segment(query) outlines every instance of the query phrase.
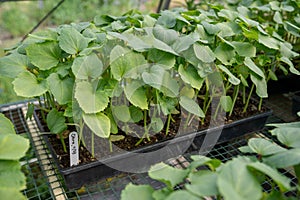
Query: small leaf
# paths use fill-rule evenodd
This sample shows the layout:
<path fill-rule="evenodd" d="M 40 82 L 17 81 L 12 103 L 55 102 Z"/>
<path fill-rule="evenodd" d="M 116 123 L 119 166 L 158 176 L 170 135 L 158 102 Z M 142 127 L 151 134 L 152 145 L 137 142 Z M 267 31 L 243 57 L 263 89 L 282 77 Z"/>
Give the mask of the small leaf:
<path fill-rule="evenodd" d="M 167 69 L 168 69 L 172 68 L 175 64 L 175 56 L 169 53 L 156 49 L 150 49 L 148 53 L 148 60 L 149 60 L 156 64 L 160 64 Z"/>
<path fill-rule="evenodd" d="M 0 134 L 4 135 L 9 134 L 16 134 L 15 131 L 14 126 L 10 120 L 7 117 L 6 118 L 4 114 L 0 113 Z"/>
<path fill-rule="evenodd" d="M 247 42 L 237 42 L 233 41 L 232 43 L 234 46 L 236 51 L 239 56 L 250 57 L 255 57 L 256 55 L 256 47 L 251 44 Z"/>
<path fill-rule="evenodd" d="M 285 63 L 289 65 L 289 69 L 291 73 L 298 75 L 300 75 L 300 72 L 296 69 L 291 61 L 290 59 L 289 61 L 289 59 L 285 57 L 281 57 L 280 60 Z"/>
<path fill-rule="evenodd" d="M 175 30 L 169 29 L 167 29 L 161 26 L 155 26 L 153 29 L 153 34 L 155 37 L 156 38 L 169 45 L 172 45 L 178 38 L 178 34 Z"/>
<path fill-rule="evenodd" d="M 47 125 L 50 131 L 55 134 L 59 134 L 66 130 L 67 128 L 67 126 L 65 122 L 65 118 L 63 114 L 63 112 L 60 112 L 55 109 L 53 109 L 47 114 L 46 123 L 47 121 Z"/>
<path fill-rule="evenodd" d="M 202 61 L 202 62 L 207 63 L 211 63 L 215 60 L 215 56 L 212 50 L 207 46 L 201 45 L 197 43 L 193 45 L 193 46 L 195 53 L 196 57 Z"/>
<path fill-rule="evenodd" d="M 197 71 L 194 67 L 190 65 L 185 68 L 184 67 L 183 65 L 179 65 L 178 71 L 180 75 L 182 80 L 186 83 L 191 85 L 194 88 L 198 90 L 202 87 L 204 80 L 204 79 L 199 76 Z"/>
<path fill-rule="evenodd" d="M 158 163 L 151 167 L 148 173 L 151 178 L 162 182 L 166 184 L 168 186 L 166 187 L 172 188 L 176 186 L 177 184 L 182 183 L 188 174 L 188 171 L 186 170 L 174 168 L 164 163 Z"/>
<path fill-rule="evenodd" d="M 96 79 L 100 77 L 103 72 L 103 64 L 102 62 L 95 53 L 93 53 L 87 56 L 77 57 L 76 57 L 73 62 L 72 67 L 72 71 L 77 79 L 82 79 L 87 80 L 91 78 Z"/>
<path fill-rule="evenodd" d="M 124 139 L 126 137 L 123 135 L 110 135 L 109 140 L 112 142 L 120 141 Z"/>
<path fill-rule="evenodd" d="M 102 113 L 92 114 L 87 114 L 83 113 L 83 117 L 84 121 L 87 125 L 93 132 L 93 133 L 102 138 L 108 138 L 110 135 L 110 131 L 111 127 L 110 120 L 106 115 Z"/>
<path fill-rule="evenodd" d="M 240 80 L 231 73 L 231 71 L 224 66 L 222 65 L 217 65 L 217 67 L 227 74 L 229 77 L 229 82 L 233 84 L 234 85 L 236 85 L 240 84 Z"/>
<path fill-rule="evenodd" d="M 135 199 L 150 200 L 154 200 L 153 196 L 152 198 L 152 192 L 153 194 L 154 190 L 150 185 L 134 185 L 131 183 L 130 182 L 122 192 L 121 195 L 121 200 L 131 200 Z"/>
<path fill-rule="evenodd" d="M 19 74 L 26 71 L 26 70 L 29 65 L 29 60 L 27 56 L 20 54 L 14 53 L 7 56 L 1 57 L 0 60 L 0 74 L 7 77 L 14 78 Z"/>
<path fill-rule="evenodd" d="M 157 133 L 159 132 L 164 128 L 164 124 L 161 118 L 153 117 L 151 117 L 151 121 L 150 125 L 151 129 L 155 132 L 153 133 Z"/>
<path fill-rule="evenodd" d="M 300 149 L 298 148 L 294 149 L 290 149 L 265 158 L 263 158 L 264 163 L 276 168 L 284 168 L 294 166 L 300 164 Z"/>
<path fill-rule="evenodd" d="M 280 12 L 276 11 L 273 17 L 273 20 L 278 24 L 283 24 L 282 16 L 281 16 Z"/>
<path fill-rule="evenodd" d="M 48 90 L 47 81 L 45 80 L 38 81 L 38 80 L 34 75 L 27 71 L 26 72 L 20 73 L 13 82 L 14 88 L 15 91 L 17 95 L 24 97 L 32 98 L 33 97 L 39 96 L 43 94 Z"/>
<path fill-rule="evenodd" d="M 191 113 L 197 116 L 202 118 L 206 116 L 205 115 L 204 113 L 197 103 L 192 99 L 185 96 L 181 96 L 179 102 L 182 107 L 190 113 Z"/>
<path fill-rule="evenodd" d="M 264 79 L 265 78 L 264 73 L 251 59 L 252 58 L 246 57 L 244 61 L 244 64 L 252 71 L 259 76 Z"/>
<path fill-rule="evenodd" d="M 75 93 L 75 97 L 83 111 L 86 113 L 97 113 L 104 110 L 107 106 L 109 101 L 108 97 L 105 91 L 99 90 L 94 89 L 91 83 L 90 83 L 86 81 L 82 81 L 84 82 L 79 82 L 76 84 Z"/>
<path fill-rule="evenodd" d="M 129 122 L 131 118 L 130 112 L 129 108 L 125 105 L 113 105 L 112 108 L 112 112 L 114 117 L 119 120 L 123 122 Z"/>
<path fill-rule="evenodd" d="M 268 140 L 261 138 L 251 138 L 248 143 L 248 145 L 252 151 L 260 155 L 265 156 L 271 155 L 274 154 L 287 150 L 278 145 Z"/>
<path fill-rule="evenodd" d="M 54 73 L 52 73 L 47 79 L 50 90 L 54 96 L 57 102 L 61 105 L 65 104 L 72 101 L 73 89 L 74 84 L 74 80 L 72 78 L 68 77 L 64 79 L 60 79 L 58 74 Z"/>
<path fill-rule="evenodd" d="M 221 96 L 220 101 L 221 106 L 224 110 L 225 112 L 229 112 L 231 110 L 233 102 L 232 101 L 231 97 L 229 96 Z"/>
<path fill-rule="evenodd" d="M 214 52 L 217 59 L 221 61 L 224 65 L 230 65 L 235 55 L 235 52 L 233 48 L 227 44 L 223 43 L 221 43 L 215 50 L 215 52 Z"/>
<path fill-rule="evenodd" d="M 275 135 L 280 142 L 288 146 L 289 147 L 300 148 L 300 140 L 299 127 L 279 127 L 281 128 L 276 128 L 270 131 L 272 135 Z"/>
<path fill-rule="evenodd" d="M 265 79 L 260 79 L 255 76 L 256 75 L 250 74 L 250 77 L 253 83 L 255 84 L 256 88 L 256 93 L 259 97 L 263 98 L 267 98 L 268 96 L 267 88 L 267 84 Z"/>
<path fill-rule="evenodd" d="M 143 114 L 142 110 L 141 110 L 138 108 L 134 106 L 130 106 L 129 108 L 131 117 L 131 120 L 136 123 L 143 119 Z"/>
<path fill-rule="evenodd" d="M 148 109 L 148 105 L 146 93 L 144 88 L 143 87 L 144 84 L 142 82 L 136 81 L 132 81 L 131 83 L 127 84 L 124 88 L 124 90 L 126 97 L 133 105 L 142 109 Z"/>
<path fill-rule="evenodd" d="M 264 36 L 266 35 L 259 34 L 258 38 L 258 42 L 271 49 L 279 50 L 277 49 L 279 49 L 278 42 L 277 40 L 269 36 Z"/>
<path fill-rule="evenodd" d="M 60 35 L 58 38 L 59 42 L 59 47 L 67 53 L 73 55 L 78 53 L 84 49 L 88 47 L 88 43 L 92 40 L 90 38 L 86 38 L 79 32 L 74 28 L 72 27 L 65 27 L 61 30 Z"/>
<path fill-rule="evenodd" d="M 47 42 L 43 43 L 35 43 L 30 45 L 26 48 L 26 52 L 32 64 L 33 64 L 41 70 L 46 70 L 50 69 L 54 67 L 59 63 L 59 59 L 61 56 L 61 50 L 56 42 Z"/>
<path fill-rule="evenodd" d="M 192 34 L 182 36 L 177 39 L 179 40 L 176 40 L 176 41 L 172 46 L 175 51 L 175 52 L 180 53 L 186 50 L 197 41 L 199 40 L 199 35 L 195 33 L 190 33 Z"/>

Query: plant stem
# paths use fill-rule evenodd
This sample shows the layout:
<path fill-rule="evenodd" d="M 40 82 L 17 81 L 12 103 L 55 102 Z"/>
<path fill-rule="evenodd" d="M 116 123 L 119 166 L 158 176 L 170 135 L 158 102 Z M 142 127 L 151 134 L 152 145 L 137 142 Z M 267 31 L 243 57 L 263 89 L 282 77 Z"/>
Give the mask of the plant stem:
<path fill-rule="evenodd" d="M 110 152 L 113 152 L 112 142 L 109 140 L 109 146 Z"/>
<path fill-rule="evenodd" d="M 92 145 L 91 143 L 92 147 L 92 156 L 94 159 L 95 156 L 94 147 L 95 149 L 94 144 L 94 133 L 92 133 L 91 141 Z"/>
<path fill-rule="evenodd" d="M 66 143 L 65 145 L 64 139 L 62 133 L 59 133 L 60 140 L 63 147 L 64 152 L 67 152 Z"/>
<path fill-rule="evenodd" d="M 220 105 L 221 105 L 220 102 L 219 102 L 215 112 L 214 114 L 214 118 L 213 116 L 214 120 L 216 120 L 217 115 L 219 111 Z"/>
<path fill-rule="evenodd" d="M 254 84 L 252 84 L 251 89 L 249 93 L 249 95 L 247 99 L 246 103 L 243 110 L 243 112 L 244 114 L 247 110 L 250 99 L 254 89 Z"/>
<path fill-rule="evenodd" d="M 171 114 L 168 115 L 167 123 L 166 132 L 166 137 L 168 135 L 169 131 L 170 124 L 171 118 Z"/>
<path fill-rule="evenodd" d="M 236 102 L 239 90 L 239 85 L 237 85 L 234 90 L 233 99 L 233 101 L 231 109 L 229 113 L 229 116 L 231 116 Z"/>
<path fill-rule="evenodd" d="M 242 97 L 243 100 L 243 104 L 247 103 L 246 102 L 246 86 L 243 86 L 243 90 L 242 95 L 243 99 Z"/>
<path fill-rule="evenodd" d="M 263 98 L 260 98 L 259 105 L 258 106 L 258 110 L 261 111 L 262 103 L 263 102 Z"/>
<path fill-rule="evenodd" d="M 46 123 L 46 120 L 44 110 L 41 108 L 43 108 L 42 103 L 40 98 L 38 98 L 39 105 L 41 109 L 41 115 L 44 122 Z"/>

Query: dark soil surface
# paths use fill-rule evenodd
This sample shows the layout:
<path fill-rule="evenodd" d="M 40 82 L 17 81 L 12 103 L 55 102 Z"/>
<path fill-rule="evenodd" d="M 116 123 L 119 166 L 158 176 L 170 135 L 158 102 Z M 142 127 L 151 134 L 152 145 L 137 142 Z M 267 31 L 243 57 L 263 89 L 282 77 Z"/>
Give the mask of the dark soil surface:
<path fill-rule="evenodd" d="M 119 131 L 118 135 L 123 135 L 125 138 L 122 140 L 114 142 L 112 143 L 121 149 L 128 151 L 134 150 L 155 143 L 171 139 L 180 134 L 178 132 L 181 121 L 180 117 L 174 115 L 170 125 L 170 129 L 168 134 L 165 133 L 165 128 L 160 132 L 156 134 L 149 137 L 150 141 L 145 137 L 140 144 L 136 145 L 140 139 L 134 134 L 127 134 L 121 130 Z M 238 98 L 236 102 L 234 111 L 230 117 L 228 115 L 224 117 L 224 119 L 217 118 L 216 120 L 224 120 L 225 124 L 231 123 L 235 121 L 255 115 L 266 111 L 268 108 L 262 107 L 261 111 L 258 111 L 258 102 L 251 100 L 248 107 L 247 111 L 243 113 L 243 106 L 241 98 Z M 70 164 L 69 157 L 69 152 L 64 152 L 60 141 L 57 135 L 50 134 L 48 138 L 59 161 L 62 168 L 69 168 Z M 95 157 L 100 158 L 107 157 L 107 153 L 101 156 L 99 152 L 108 152 L 110 157 L 111 156 L 118 154 L 118 149 L 113 149 L 113 152 L 110 151 L 110 144 L 106 139 L 105 145 L 102 140 L 101 145 L 99 145 L 99 141 L 97 141 L 97 136 L 95 136 Z M 80 148 L 79 163 L 87 163 L 92 162 L 96 160 L 88 150 L 81 143 Z M 208 110 L 207 116 L 203 124 L 199 120 L 199 128 L 196 130 L 202 130 L 208 128 L 209 126 L 214 120 L 211 120 L 210 110 Z M 91 142 L 89 138 L 84 142 L 90 146 Z M 66 136 L 65 142 L 67 147 L 69 146 L 69 142 Z M 42 124 L 44 131 L 47 131 L 47 126 L 44 124 Z M 69 131 L 65 131 L 64 135 L 68 136 Z M 139 127 L 143 127 L 142 125 Z"/>

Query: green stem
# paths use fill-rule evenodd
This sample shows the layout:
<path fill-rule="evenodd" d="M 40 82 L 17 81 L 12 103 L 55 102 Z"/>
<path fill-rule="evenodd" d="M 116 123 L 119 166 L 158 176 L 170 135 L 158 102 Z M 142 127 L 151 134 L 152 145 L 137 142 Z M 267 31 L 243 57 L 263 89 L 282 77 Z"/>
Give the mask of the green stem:
<path fill-rule="evenodd" d="M 80 119 L 79 124 L 79 147 L 82 140 L 82 144 L 86 147 L 85 140 L 84 142 L 83 135 L 83 130 L 84 124 L 82 119 Z"/>
<path fill-rule="evenodd" d="M 91 143 L 92 147 L 92 156 L 94 159 L 95 156 L 94 147 L 95 149 L 94 144 L 94 133 L 92 133 L 91 141 L 92 145 Z"/>
<path fill-rule="evenodd" d="M 229 113 L 229 116 L 231 116 L 233 112 L 234 107 L 236 102 L 239 90 L 239 85 L 237 85 L 234 90 L 233 99 L 233 101 L 231 109 Z"/>
<path fill-rule="evenodd" d="M 258 106 L 258 110 L 261 111 L 262 103 L 263 102 L 263 98 L 260 98 L 259 105 Z"/>
<path fill-rule="evenodd" d="M 246 103 L 244 107 L 243 112 L 244 113 L 247 111 L 248 105 L 250 101 L 250 99 L 254 89 L 254 84 L 252 84 L 251 89 L 249 93 L 249 95 L 247 99 Z"/>
<path fill-rule="evenodd" d="M 168 135 L 169 131 L 170 124 L 171 118 L 171 114 L 168 115 L 167 123 L 166 132 L 166 137 Z"/>
<path fill-rule="evenodd" d="M 246 86 L 243 86 L 243 90 L 242 94 L 243 100 L 243 104 L 247 103 L 246 102 Z"/>
<path fill-rule="evenodd" d="M 113 152 L 112 142 L 109 140 L 109 146 L 110 152 Z"/>
<path fill-rule="evenodd" d="M 44 122 L 46 123 L 46 119 L 44 111 L 46 110 L 42 109 L 43 108 L 42 103 L 39 97 L 38 99 L 39 104 L 41 111 L 41 115 Z"/>
<path fill-rule="evenodd" d="M 220 102 L 219 102 L 215 112 L 214 114 L 214 118 L 213 116 L 214 119 L 215 121 L 218 114 L 220 106 L 221 105 Z"/>
<path fill-rule="evenodd" d="M 62 145 L 63 147 L 64 152 L 67 152 L 66 143 L 65 145 L 64 139 L 62 133 L 59 133 L 59 137 Z"/>

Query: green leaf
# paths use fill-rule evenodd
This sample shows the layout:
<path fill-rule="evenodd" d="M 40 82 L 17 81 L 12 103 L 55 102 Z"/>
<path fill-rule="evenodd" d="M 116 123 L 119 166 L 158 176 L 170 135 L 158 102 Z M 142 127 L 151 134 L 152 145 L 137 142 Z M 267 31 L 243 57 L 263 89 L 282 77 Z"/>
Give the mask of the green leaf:
<path fill-rule="evenodd" d="M 148 60 L 152 61 L 152 63 L 156 64 L 160 64 L 167 69 L 174 67 L 175 63 L 175 56 L 167 52 L 162 51 L 157 49 L 150 49 L 148 53 Z"/>
<path fill-rule="evenodd" d="M 273 20 L 278 24 L 283 24 L 282 16 L 281 16 L 280 12 L 276 11 L 273 17 Z"/>
<path fill-rule="evenodd" d="M 155 132 L 153 133 L 157 133 L 159 132 L 164 128 L 164 124 L 161 118 L 153 117 L 151 117 L 151 121 L 150 125 L 151 129 Z"/>
<path fill-rule="evenodd" d="M 26 52 L 30 61 L 33 64 L 41 70 L 47 70 L 52 68 L 58 65 L 59 61 L 59 59 L 61 56 L 61 50 L 56 42 L 47 42 L 43 43 L 35 43 L 30 45 L 26 48 Z"/>
<path fill-rule="evenodd" d="M 207 32 L 208 34 L 215 35 L 221 31 L 220 27 L 218 25 L 212 24 L 209 23 L 203 20 L 201 23 Z"/>
<path fill-rule="evenodd" d="M 171 77 L 170 73 L 160 66 L 159 65 L 155 65 L 151 67 L 149 72 L 144 72 L 142 75 L 143 81 L 147 84 L 159 90 L 165 94 L 166 96 L 173 97 L 177 97 L 177 96 L 179 93 L 179 86 L 176 80 L 173 80 L 175 79 Z"/>
<path fill-rule="evenodd" d="M 26 200 L 27 199 L 20 191 L 20 190 L 12 188 L 4 188 L 0 187 L 0 194 L 1 198 L 6 199 L 22 200 Z"/>
<path fill-rule="evenodd" d="M 286 21 L 282 24 L 284 25 L 284 29 L 288 32 L 297 37 L 300 37 L 300 27 L 299 27 L 294 24 L 289 22 L 290 21 Z"/>
<path fill-rule="evenodd" d="M 215 58 L 215 56 L 212 50 L 207 46 L 201 45 L 197 43 L 196 42 L 193 46 L 195 53 L 196 57 L 202 61 L 202 62 L 206 63 L 210 63 L 214 62 Z"/>
<path fill-rule="evenodd" d="M 26 71 L 26 70 L 29 65 L 29 60 L 27 56 L 20 54 L 14 53 L 7 56 L 1 57 L 0 60 L 0 74 L 7 77 L 14 78 L 19 74 Z"/>
<path fill-rule="evenodd" d="M 174 12 L 173 12 L 166 10 L 162 12 L 160 17 L 158 18 L 157 23 L 166 28 L 173 28 L 176 24 L 176 18 Z"/>
<path fill-rule="evenodd" d="M 48 88 L 47 82 L 48 81 L 44 80 L 39 81 L 34 75 L 27 71 L 26 72 L 20 73 L 14 81 L 13 80 L 14 89 L 17 95 L 24 97 L 32 98 L 33 97 L 39 96 L 47 92 Z"/>
<path fill-rule="evenodd" d="M 250 167 L 259 171 L 267 175 L 273 179 L 278 185 L 281 191 L 284 192 L 288 191 L 292 189 L 290 185 L 291 180 L 287 177 L 283 175 L 278 171 L 271 167 L 263 163 L 257 162 L 253 163 L 248 164 L 248 167 Z"/>
<path fill-rule="evenodd" d="M 102 113 L 92 114 L 87 114 L 83 113 L 83 117 L 84 121 L 87 125 L 93 132 L 93 133 L 102 138 L 108 138 L 110 135 L 110 131 L 111 127 L 110 120 L 106 115 Z"/>
<path fill-rule="evenodd" d="M 138 67 L 146 64 L 146 61 L 143 55 L 129 50 L 118 45 L 119 46 L 115 46 L 113 50 L 111 51 L 110 56 L 111 72 L 116 80 L 120 81 L 126 74 Z"/>
<path fill-rule="evenodd" d="M 112 112 L 114 117 L 119 120 L 123 122 L 129 122 L 131 119 L 130 111 L 128 106 L 124 105 L 113 105 L 112 108 Z"/>
<path fill-rule="evenodd" d="M 130 106 L 129 108 L 131 117 L 131 120 L 136 123 L 137 122 L 138 122 L 143 119 L 143 114 L 142 110 L 141 110 L 138 108 L 134 106 Z"/>
<path fill-rule="evenodd" d="M 49 87 L 51 92 L 54 96 L 56 100 L 60 105 L 67 104 L 67 103 L 72 101 L 73 89 L 74 84 L 74 80 L 72 78 L 68 77 L 64 79 L 60 79 L 58 74 L 54 73 L 52 73 L 47 79 Z"/>
<path fill-rule="evenodd" d="M 187 191 L 183 190 L 179 190 L 174 192 L 173 192 L 164 200 L 184 200 L 182 199 L 191 200 L 199 200 L 199 198 L 193 195 Z"/>
<path fill-rule="evenodd" d="M 279 127 L 281 128 L 276 128 L 270 131 L 272 135 L 275 135 L 280 142 L 288 146 L 289 147 L 300 148 L 300 140 L 299 127 Z"/>
<path fill-rule="evenodd" d="M 154 190 L 151 186 L 147 185 L 134 185 L 131 183 L 130 182 L 122 192 L 121 195 L 121 200 L 131 200 L 135 199 L 150 200 L 154 200 L 154 198 L 152 196 L 152 192 L 153 194 Z"/>
<path fill-rule="evenodd" d="M 180 53 L 186 50 L 197 41 L 199 40 L 199 35 L 196 33 L 190 33 L 192 34 L 181 36 L 180 36 L 172 46 L 175 51 L 175 52 Z"/>
<path fill-rule="evenodd" d="M 250 59 L 252 58 L 246 57 L 244 61 L 244 64 L 253 72 L 259 76 L 264 79 L 265 77 L 264 72 Z"/>
<path fill-rule="evenodd" d="M 93 85 L 86 81 L 82 81 L 84 82 L 79 82 L 76 84 L 75 93 L 75 97 L 83 111 L 86 113 L 97 113 L 104 110 L 107 106 L 109 102 L 108 95 L 104 92 L 106 91 L 98 90 L 94 89 Z"/>
<path fill-rule="evenodd" d="M 196 100 L 194 100 L 190 98 L 185 96 L 181 96 L 180 99 L 179 104 L 186 110 L 190 113 L 191 113 L 199 117 L 204 118 L 205 116 L 204 112 L 202 110 L 199 106 L 195 101 Z"/>
<path fill-rule="evenodd" d="M 76 54 L 88 47 L 88 43 L 92 40 L 90 38 L 86 38 L 79 32 L 74 28 L 72 27 L 64 27 L 61 31 L 59 37 L 58 36 L 59 44 L 60 48 L 69 54 Z"/>
<path fill-rule="evenodd" d="M 4 114 L 0 113 L 0 134 L 4 135 L 9 134 L 16 134 L 15 131 L 14 126 L 10 120 L 7 117 L 6 118 Z"/>
<path fill-rule="evenodd" d="M 186 85 L 186 86 L 183 87 L 180 91 L 180 96 L 184 96 L 188 97 L 192 99 L 195 95 L 195 90 L 191 87 Z"/>
<path fill-rule="evenodd" d="M 185 185 L 186 189 L 193 194 L 203 197 L 206 196 L 212 196 L 217 195 L 219 194 L 217 184 L 217 174 L 213 172 L 206 170 L 202 170 L 204 171 L 199 171 L 194 173 L 190 173 L 189 177 L 188 177 L 191 183 L 192 184 L 189 184 Z"/>
<path fill-rule="evenodd" d="M 229 79 L 228 79 L 230 83 L 234 84 L 232 85 L 236 85 L 240 84 L 240 80 L 235 76 L 233 75 L 229 69 L 222 65 L 217 65 L 217 67 L 227 74 L 229 77 Z"/>
<path fill-rule="evenodd" d="M 148 173 L 151 178 L 162 182 L 164 183 L 171 189 L 177 185 L 177 184 L 182 183 L 187 176 L 188 175 L 188 171 L 186 170 L 174 168 L 164 163 L 158 163 L 151 167 Z"/>
<path fill-rule="evenodd" d="M 260 185 L 256 178 L 252 175 L 247 167 L 248 162 L 249 164 L 249 159 L 239 157 L 227 162 L 222 167 L 219 172 L 217 183 L 220 192 L 224 199 L 237 200 L 260 200 L 262 196 L 262 193 Z"/>
<path fill-rule="evenodd" d="M 148 105 L 146 93 L 145 89 L 143 87 L 144 84 L 142 82 L 138 81 L 132 81 L 132 82 L 128 84 L 124 87 L 124 91 L 127 99 L 135 106 L 140 108 L 144 110 L 144 109 L 148 109 Z"/>
<path fill-rule="evenodd" d="M 167 29 L 163 27 L 158 25 L 153 28 L 153 34 L 155 37 L 156 38 L 169 45 L 172 45 L 178 38 L 178 32 L 175 32 L 177 31 L 171 29 Z"/>
<path fill-rule="evenodd" d="M 21 171 L 21 167 L 19 162 L 17 161 L 9 161 L 1 160 L 0 163 L 0 190 L 8 190 L 8 192 L 12 192 L 14 191 L 9 191 L 14 189 L 19 191 L 22 190 L 26 189 L 26 178 L 22 172 Z M 3 199 L 3 196 L 0 197 Z M 11 198 L 14 199 L 16 198 Z"/>
<path fill-rule="evenodd" d="M 252 151 L 260 155 L 265 156 L 271 155 L 274 154 L 287 150 L 278 145 L 277 144 L 265 139 L 261 138 L 252 138 L 248 141 L 248 145 Z"/>
<path fill-rule="evenodd" d="M 267 36 L 260 34 L 258 36 L 258 42 L 271 49 L 273 49 L 278 50 L 279 48 L 278 43 L 279 45 L 278 41 L 270 36 Z"/>
<path fill-rule="evenodd" d="M 179 65 L 178 71 L 180 75 L 182 80 L 186 83 L 191 85 L 194 88 L 198 90 L 202 87 L 204 80 L 204 79 L 199 76 L 197 71 L 193 66 L 189 65 L 188 65 L 185 69 L 183 65 Z"/>
<path fill-rule="evenodd" d="M 72 71 L 77 79 L 82 79 L 86 80 L 91 79 L 89 78 L 95 79 L 99 78 L 103 72 L 103 64 L 102 62 L 95 53 L 93 53 L 87 56 L 77 57 L 74 60 L 72 67 Z"/>
<path fill-rule="evenodd" d="M 229 112 L 231 110 L 233 102 L 232 101 L 231 97 L 229 96 L 221 96 L 220 101 L 221 106 L 224 110 L 225 112 Z"/>
<path fill-rule="evenodd" d="M 264 163 L 276 168 L 284 168 L 294 166 L 300 164 L 300 149 L 298 148 L 294 149 L 290 149 L 265 158 L 263 158 Z"/>
<path fill-rule="evenodd" d="M 57 111 L 56 109 L 52 109 L 47 115 L 46 121 L 47 123 L 47 125 L 50 131 L 51 132 L 55 134 L 59 134 L 66 130 L 67 129 L 66 120 L 64 116 L 64 113 L 62 112 Z"/>
<path fill-rule="evenodd" d="M 251 44 L 252 43 L 245 42 L 241 42 L 233 41 L 232 44 L 235 48 L 235 50 L 239 56 L 250 57 L 255 57 L 256 55 L 256 47 Z"/>
<path fill-rule="evenodd" d="M 215 53 L 216 58 L 225 65 L 231 65 L 232 61 L 233 57 L 234 59 L 235 53 L 235 52 L 233 48 L 227 44 L 223 43 L 222 43 L 220 44 L 219 44 L 217 48 L 216 48 L 214 53 Z"/>
<path fill-rule="evenodd" d="M 253 83 L 255 84 L 256 88 L 256 93 L 259 97 L 263 98 L 267 98 L 268 96 L 267 88 L 267 84 L 265 79 L 260 79 L 255 76 L 256 75 L 250 74 L 250 77 Z"/>
<path fill-rule="evenodd" d="M 6 133 L 4 131 L 3 134 L 1 129 L 0 142 L 0 159 L 3 160 L 18 160 L 24 156 L 29 147 L 29 141 L 23 137 L 19 135 Z"/>
<path fill-rule="evenodd" d="M 291 61 L 292 60 L 290 60 L 286 57 L 281 57 L 280 60 L 285 63 L 289 65 L 289 69 L 291 73 L 293 73 L 297 75 L 300 75 L 300 72 L 296 69 Z"/>

